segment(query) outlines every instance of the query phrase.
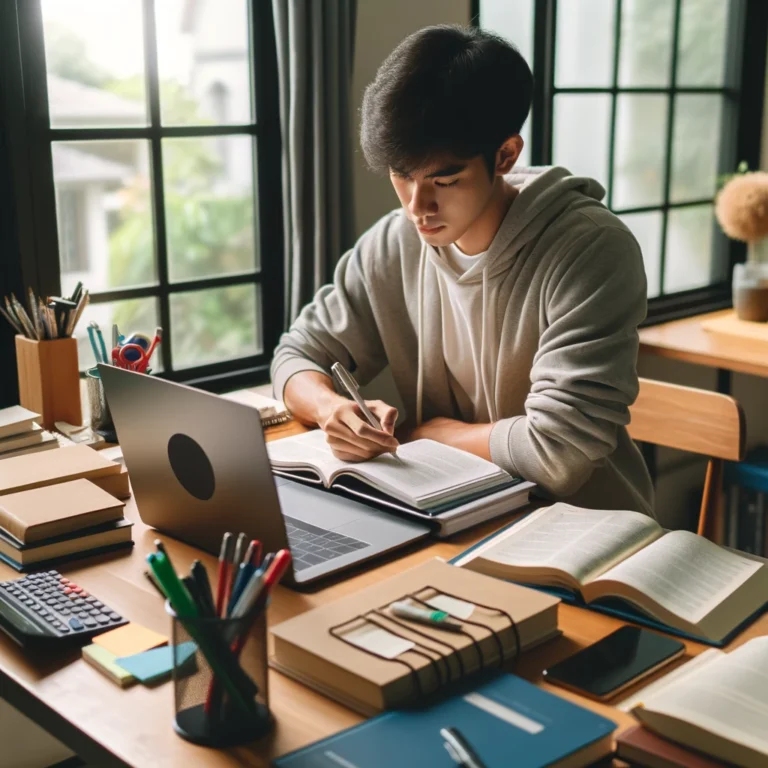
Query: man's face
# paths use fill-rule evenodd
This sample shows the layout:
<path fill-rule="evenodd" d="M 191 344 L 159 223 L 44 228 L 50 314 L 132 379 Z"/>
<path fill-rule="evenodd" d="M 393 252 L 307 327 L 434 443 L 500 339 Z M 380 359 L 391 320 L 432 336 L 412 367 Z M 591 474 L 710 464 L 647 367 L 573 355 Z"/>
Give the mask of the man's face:
<path fill-rule="evenodd" d="M 493 180 L 482 157 L 478 156 L 468 160 L 449 157 L 439 158 L 428 168 L 405 175 L 390 170 L 390 178 L 400 201 L 409 218 L 417 227 L 422 237 L 428 244 L 438 247 L 446 246 L 459 240 L 469 229 L 488 204 L 493 190 Z"/>

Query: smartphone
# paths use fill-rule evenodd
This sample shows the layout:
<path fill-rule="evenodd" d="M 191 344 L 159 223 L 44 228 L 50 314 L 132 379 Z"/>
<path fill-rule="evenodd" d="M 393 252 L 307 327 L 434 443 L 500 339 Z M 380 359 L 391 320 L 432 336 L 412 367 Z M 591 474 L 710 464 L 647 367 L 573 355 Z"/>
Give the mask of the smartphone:
<path fill-rule="evenodd" d="M 544 679 L 593 699 L 604 700 L 611 698 L 634 683 L 684 654 L 685 646 L 682 642 L 651 631 L 632 626 L 624 626 L 596 643 L 587 647 L 544 671 Z"/>

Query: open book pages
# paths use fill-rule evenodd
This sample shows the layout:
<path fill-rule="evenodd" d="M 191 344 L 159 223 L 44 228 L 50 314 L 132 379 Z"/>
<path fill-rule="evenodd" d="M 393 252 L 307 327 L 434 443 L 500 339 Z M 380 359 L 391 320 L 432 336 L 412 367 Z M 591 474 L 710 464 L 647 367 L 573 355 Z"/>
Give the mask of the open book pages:
<path fill-rule="evenodd" d="M 387 453 L 369 461 L 357 463 L 341 461 L 334 456 L 322 430 L 308 432 L 269 443 L 267 448 L 273 468 L 290 471 L 315 473 L 327 487 L 343 476 L 354 477 L 381 491 L 418 509 L 426 509 L 469 496 L 499 488 L 515 481 L 509 474 L 494 464 L 472 454 L 429 440 L 419 440 L 401 445 L 397 451 L 397 458 Z"/>
<path fill-rule="evenodd" d="M 646 727 L 669 739 L 729 762 L 752 768 L 764 768 L 768 763 L 768 637 L 756 637 L 728 654 L 711 654 L 706 662 L 682 667 L 685 672 L 677 675 L 665 684 L 647 688 L 644 700 L 633 708 L 632 712 Z"/>
<path fill-rule="evenodd" d="M 569 588 L 580 593 L 588 603 L 606 598 L 621 598 L 653 618 L 679 630 L 717 642 L 721 640 L 763 606 L 768 595 L 768 568 L 763 564 L 724 549 L 693 533 L 685 531 L 665 532 L 655 521 L 637 512 L 590 510 L 559 503 L 537 511 L 458 560 L 457 564 L 485 574 L 526 583 Z"/>

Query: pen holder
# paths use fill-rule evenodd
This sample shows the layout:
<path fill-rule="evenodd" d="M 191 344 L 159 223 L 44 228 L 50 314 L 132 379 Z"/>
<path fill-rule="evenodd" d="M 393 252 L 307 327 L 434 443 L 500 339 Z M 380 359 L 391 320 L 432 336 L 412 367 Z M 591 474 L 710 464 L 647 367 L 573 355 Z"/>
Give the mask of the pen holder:
<path fill-rule="evenodd" d="M 167 603 L 166 610 L 172 618 L 174 704 L 175 708 L 174 729 L 184 739 L 200 745 L 221 748 L 253 741 L 271 730 L 274 721 L 269 709 L 267 650 L 267 620 L 264 611 L 256 620 L 204 617 L 179 619 Z M 236 701 L 223 681 L 225 677 L 245 695 Z M 243 634 L 247 638 L 240 654 L 236 655 L 231 648 L 236 639 Z M 194 664 L 188 656 L 189 642 L 196 647 Z M 222 654 L 229 658 L 222 665 Z"/>
<path fill-rule="evenodd" d="M 82 424 L 81 398 L 77 346 L 77 340 L 72 337 L 38 341 L 17 334 L 15 339 L 20 400 L 22 406 L 41 415 L 40 424 L 46 429 L 53 429 L 56 421 L 62 421 L 78 426 Z"/>
<path fill-rule="evenodd" d="M 88 405 L 90 412 L 90 424 L 93 430 L 100 434 L 109 442 L 117 442 L 116 432 L 104 391 L 103 385 L 98 368 L 95 367 L 87 370 L 85 374 Z"/>

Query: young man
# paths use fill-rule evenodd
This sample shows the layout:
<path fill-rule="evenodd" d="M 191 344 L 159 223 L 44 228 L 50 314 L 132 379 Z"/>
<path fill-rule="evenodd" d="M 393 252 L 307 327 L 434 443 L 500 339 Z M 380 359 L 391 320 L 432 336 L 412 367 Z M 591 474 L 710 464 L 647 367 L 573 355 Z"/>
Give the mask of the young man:
<path fill-rule="evenodd" d="M 642 457 L 627 434 L 628 408 L 637 395 L 637 327 L 646 313 L 646 282 L 640 249 L 625 225 L 599 202 L 605 192 L 595 180 L 571 176 L 564 168 L 512 170 L 524 145 L 519 133 L 531 106 L 532 72 L 513 45 L 478 29 L 438 26 L 421 30 L 404 40 L 381 66 L 362 103 L 361 144 L 371 169 L 388 171 L 402 206 L 377 222 L 338 263 L 333 284 L 323 287 L 280 341 L 271 370 L 275 391 L 300 421 L 322 428 L 336 457 L 360 461 L 396 448 L 395 409 L 378 400 L 369 403 L 384 429 L 371 428 L 352 401 L 336 393 L 328 371 L 339 360 L 364 385 L 389 364 L 408 414 L 400 440 L 429 438 L 476 454 L 536 484 L 553 497 L 596 508 L 632 509 L 652 514 L 652 487 Z"/>

